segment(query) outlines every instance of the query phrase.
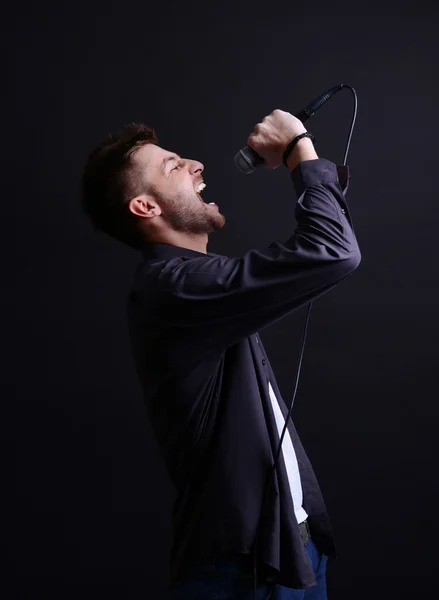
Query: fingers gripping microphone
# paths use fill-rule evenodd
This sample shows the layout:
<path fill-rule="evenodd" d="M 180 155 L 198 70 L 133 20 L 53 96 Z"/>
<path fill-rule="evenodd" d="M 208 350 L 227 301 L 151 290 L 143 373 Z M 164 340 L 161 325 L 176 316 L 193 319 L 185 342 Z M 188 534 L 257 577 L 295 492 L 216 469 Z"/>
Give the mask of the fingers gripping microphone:
<path fill-rule="evenodd" d="M 254 172 L 254 170 L 264 165 L 264 159 L 251 148 L 247 146 L 237 153 L 234 159 L 235 163 L 239 170 L 245 174 L 250 174 Z M 343 88 L 344 84 L 339 85 L 331 88 L 319 96 L 297 114 L 295 116 L 303 123 L 315 114 L 315 112 L 321 108 L 332 96 Z"/>

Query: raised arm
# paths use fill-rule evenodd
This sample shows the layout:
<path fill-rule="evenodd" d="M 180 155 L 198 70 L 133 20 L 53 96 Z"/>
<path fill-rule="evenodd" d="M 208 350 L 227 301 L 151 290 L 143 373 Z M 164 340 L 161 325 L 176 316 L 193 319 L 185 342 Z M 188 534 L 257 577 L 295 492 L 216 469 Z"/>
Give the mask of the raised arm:
<path fill-rule="evenodd" d="M 226 347 L 282 318 L 306 303 L 325 293 L 350 274 L 358 265 L 361 258 L 339 177 L 340 170 L 330 161 L 318 158 L 310 140 L 304 137 L 297 145 L 288 160 L 297 197 L 295 213 L 298 226 L 286 242 L 274 242 L 264 249 L 252 249 L 239 259 L 215 255 L 207 255 L 193 258 L 179 257 L 171 260 L 155 262 L 148 267 L 148 288 L 153 283 L 157 309 L 163 327 L 176 327 L 202 340 L 206 351 L 211 347 Z M 256 127 L 248 142 L 266 161 L 268 167 L 275 168 L 281 159 L 283 149 L 294 136 L 305 130 L 303 124 L 290 114 L 287 121 L 291 125 L 282 130 L 283 115 L 275 111 L 273 119 Z M 137 294 L 142 294 L 142 287 L 137 285 Z"/>

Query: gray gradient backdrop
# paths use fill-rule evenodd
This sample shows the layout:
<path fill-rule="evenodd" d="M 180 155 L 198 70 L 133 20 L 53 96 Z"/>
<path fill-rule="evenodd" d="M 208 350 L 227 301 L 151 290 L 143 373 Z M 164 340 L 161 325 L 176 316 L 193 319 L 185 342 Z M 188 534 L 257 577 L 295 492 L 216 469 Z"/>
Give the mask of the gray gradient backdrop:
<path fill-rule="evenodd" d="M 285 239 L 293 232 L 295 196 L 286 170 L 263 171 L 246 178 L 235 169 L 233 157 L 257 122 L 277 107 L 295 112 L 328 87 L 344 81 L 357 88 L 360 109 L 349 158 L 352 176 L 348 198 L 363 258 L 357 273 L 314 304 L 294 419 L 317 472 L 333 522 L 341 558 L 328 564 L 329 600 L 434 598 L 437 593 L 438 484 L 438 249 L 437 147 L 438 127 L 438 11 L 436 3 L 391 4 L 306 2 L 163 3 L 64 0 L 11 5 L 4 19 L 3 41 L 10 68 L 3 72 L 8 106 L 3 115 L 3 271 L 3 375 L 4 443 L 2 539 L 8 554 L 0 584 L 4 599 L 93 598 L 166 599 L 173 491 L 150 430 L 131 358 L 125 322 L 125 299 L 139 255 L 90 229 L 78 206 L 79 179 L 86 154 L 104 135 L 130 121 L 143 121 L 155 127 L 162 146 L 205 163 L 206 199 L 217 203 L 227 219 L 226 228 L 212 236 L 208 250 L 232 256 Z M 261 332 L 286 401 L 290 402 L 305 308 Z M 319 154 L 338 163 L 342 158 L 352 107 L 350 92 L 341 92 L 309 123 Z"/>

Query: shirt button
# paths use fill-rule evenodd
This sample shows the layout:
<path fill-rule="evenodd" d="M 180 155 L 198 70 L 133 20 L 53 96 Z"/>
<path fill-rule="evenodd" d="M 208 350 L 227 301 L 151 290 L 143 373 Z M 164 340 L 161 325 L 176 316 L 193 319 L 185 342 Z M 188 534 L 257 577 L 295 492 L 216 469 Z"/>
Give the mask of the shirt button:
<path fill-rule="evenodd" d="M 262 365 L 265 366 L 266 364 L 266 360 L 264 359 L 262 359 Z"/>
<path fill-rule="evenodd" d="M 341 211 L 344 215 L 345 213 L 345 209 L 342 208 Z"/>

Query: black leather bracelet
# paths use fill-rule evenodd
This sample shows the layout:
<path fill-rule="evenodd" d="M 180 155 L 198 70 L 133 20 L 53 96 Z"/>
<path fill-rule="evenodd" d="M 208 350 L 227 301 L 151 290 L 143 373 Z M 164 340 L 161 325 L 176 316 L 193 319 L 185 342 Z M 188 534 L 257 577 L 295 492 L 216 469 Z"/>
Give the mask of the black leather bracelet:
<path fill-rule="evenodd" d="M 287 159 L 294 147 L 301 138 L 307 137 L 311 139 L 313 141 L 315 140 L 315 136 L 311 133 L 310 132 L 306 132 L 299 135 L 292 140 L 287 146 L 283 154 L 283 159 L 282 157 L 283 164 L 287 167 L 288 167 L 287 163 Z"/>

